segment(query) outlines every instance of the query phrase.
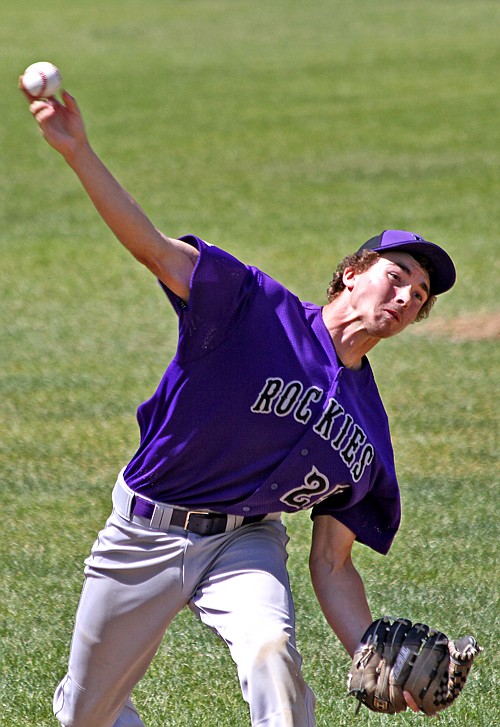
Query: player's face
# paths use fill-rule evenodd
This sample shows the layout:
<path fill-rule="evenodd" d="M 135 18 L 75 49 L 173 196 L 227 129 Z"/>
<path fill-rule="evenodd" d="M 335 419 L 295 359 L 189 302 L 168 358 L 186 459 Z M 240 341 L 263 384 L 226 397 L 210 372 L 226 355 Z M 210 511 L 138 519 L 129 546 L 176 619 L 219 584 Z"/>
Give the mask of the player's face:
<path fill-rule="evenodd" d="M 410 254 L 398 251 L 384 253 L 376 263 L 363 273 L 351 275 L 351 303 L 356 315 L 369 335 L 381 338 L 388 338 L 399 333 L 410 324 L 414 322 L 422 306 L 429 296 L 430 283 L 428 274 Z"/>

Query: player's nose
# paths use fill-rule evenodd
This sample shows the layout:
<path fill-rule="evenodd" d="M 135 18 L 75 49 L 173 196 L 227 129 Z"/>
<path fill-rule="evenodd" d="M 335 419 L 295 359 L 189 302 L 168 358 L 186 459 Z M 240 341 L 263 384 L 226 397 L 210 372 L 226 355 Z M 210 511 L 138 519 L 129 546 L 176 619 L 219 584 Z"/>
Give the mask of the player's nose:
<path fill-rule="evenodd" d="M 410 285 L 406 286 L 399 287 L 397 293 L 396 298 L 396 302 L 401 306 L 407 308 L 412 298 L 412 289 Z"/>

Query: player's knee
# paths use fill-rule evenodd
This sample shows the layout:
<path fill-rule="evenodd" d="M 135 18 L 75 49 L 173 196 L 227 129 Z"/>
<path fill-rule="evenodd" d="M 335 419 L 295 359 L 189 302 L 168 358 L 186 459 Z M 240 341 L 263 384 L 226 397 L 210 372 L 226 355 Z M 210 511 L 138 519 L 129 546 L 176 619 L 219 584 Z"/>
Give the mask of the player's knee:
<path fill-rule="evenodd" d="M 244 698 L 249 704 L 252 717 L 252 724 L 281 724 L 300 725 L 313 724 L 314 696 L 305 682 L 301 672 L 301 658 L 291 641 L 288 633 L 282 633 L 278 636 L 265 638 L 259 637 L 254 647 L 247 652 L 247 657 L 239 670 L 241 687 Z"/>
<path fill-rule="evenodd" d="M 247 678 L 251 679 L 257 677 L 262 680 L 263 675 L 272 675 L 272 680 L 289 679 L 291 674 L 296 679 L 300 673 L 301 658 L 291 642 L 289 635 L 285 632 L 261 637 L 255 640 L 253 646 L 247 654 Z"/>

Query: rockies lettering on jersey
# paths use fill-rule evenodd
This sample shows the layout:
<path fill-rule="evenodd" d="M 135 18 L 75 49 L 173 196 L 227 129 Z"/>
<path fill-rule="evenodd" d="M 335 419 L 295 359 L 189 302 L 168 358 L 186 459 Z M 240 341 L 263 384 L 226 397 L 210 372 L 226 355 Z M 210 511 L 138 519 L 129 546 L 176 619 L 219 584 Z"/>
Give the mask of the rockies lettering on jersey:
<path fill-rule="evenodd" d="M 326 441 L 330 440 L 331 445 L 340 455 L 350 472 L 354 482 L 359 482 L 366 467 L 370 465 L 374 457 L 374 449 L 362 428 L 354 422 L 353 418 L 334 397 L 330 397 L 312 428 L 315 433 Z M 308 406 L 313 402 L 319 402 L 324 397 L 324 393 L 320 388 L 313 386 L 305 390 L 300 381 L 285 382 L 279 377 L 267 379 L 255 402 L 251 407 L 251 411 L 258 414 L 273 414 L 282 417 L 292 414 L 296 420 L 304 425 L 308 423 L 314 413 Z M 310 487 L 305 487 L 309 492 L 317 486 L 313 475 Z M 321 490 L 315 489 L 315 494 L 320 494 Z M 321 474 L 315 469 L 316 476 Z"/>

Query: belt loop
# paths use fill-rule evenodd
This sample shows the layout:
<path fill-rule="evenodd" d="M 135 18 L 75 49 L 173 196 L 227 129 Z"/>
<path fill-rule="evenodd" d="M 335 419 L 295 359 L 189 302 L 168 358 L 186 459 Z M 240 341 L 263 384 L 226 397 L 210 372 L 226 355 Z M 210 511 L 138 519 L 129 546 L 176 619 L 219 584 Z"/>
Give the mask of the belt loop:
<path fill-rule="evenodd" d="M 169 528 L 172 515 L 172 508 L 167 506 L 163 506 L 155 505 L 153 513 L 151 517 L 150 523 L 150 527 L 157 529 L 165 530 Z"/>
<path fill-rule="evenodd" d="M 227 517 L 226 527 L 225 531 L 228 532 L 235 529 L 240 527 L 243 523 L 244 518 L 243 516 L 239 516 L 228 514 Z"/>
<path fill-rule="evenodd" d="M 132 508 L 135 496 L 134 492 L 128 487 L 124 479 L 123 474 L 125 468 L 119 473 L 112 495 L 113 505 L 121 516 L 130 521 L 132 514 Z"/>

